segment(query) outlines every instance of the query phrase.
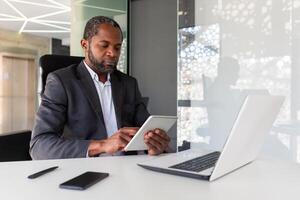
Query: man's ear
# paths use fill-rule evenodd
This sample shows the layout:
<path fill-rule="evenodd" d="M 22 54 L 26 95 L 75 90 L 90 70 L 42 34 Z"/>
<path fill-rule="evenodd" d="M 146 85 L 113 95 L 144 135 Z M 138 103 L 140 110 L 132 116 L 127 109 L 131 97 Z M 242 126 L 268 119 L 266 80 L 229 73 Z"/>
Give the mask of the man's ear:
<path fill-rule="evenodd" d="M 81 43 L 81 47 L 86 51 L 88 50 L 88 40 L 83 39 L 79 42 Z"/>

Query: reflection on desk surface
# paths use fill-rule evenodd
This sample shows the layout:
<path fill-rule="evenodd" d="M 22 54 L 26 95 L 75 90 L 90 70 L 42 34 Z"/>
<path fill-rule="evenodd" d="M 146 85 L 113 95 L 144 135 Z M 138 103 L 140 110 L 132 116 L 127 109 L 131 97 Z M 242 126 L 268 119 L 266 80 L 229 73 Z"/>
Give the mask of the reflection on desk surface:
<path fill-rule="evenodd" d="M 266 139 L 265 146 L 264 150 L 270 155 L 273 155 L 273 157 L 281 158 L 294 161 L 300 163 L 300 154 L 298 153 L 300 150 L 300 141 L 298 136 L 300 136 L 300 121 L 296 120 L 290 120 L 290 121 L 275 123 L 272 128 L 270 133 Z"/>

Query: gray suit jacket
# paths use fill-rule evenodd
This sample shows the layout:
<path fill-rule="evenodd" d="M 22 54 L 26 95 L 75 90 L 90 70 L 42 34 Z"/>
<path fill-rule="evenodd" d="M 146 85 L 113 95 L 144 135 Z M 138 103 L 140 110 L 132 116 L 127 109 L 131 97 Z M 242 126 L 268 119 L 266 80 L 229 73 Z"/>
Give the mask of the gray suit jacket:
<path fill-rule="evenodd" d="M 52 159 L 65 158 L 86 157 L 87 151 L 90 140 L 95 139 L 106 139 L 107 135 L 103 117 L 99 98 L 93 81 L 83 62 L 78 65 L 72 65 L 66 68 L 58 70 L 49 74 L 47 80 L 45 90 L 42 96 L 42 100 L 37 114 L 30 144 L 30 153 L 33 159 Z M 129 126 L 141 126 L 149 115 L 145 105 L 142 100 L 136 79 L 125 74 L 119 71 L 115 70 L 111 75 L 112 94 L 116 115 L 118 128 Z"/>

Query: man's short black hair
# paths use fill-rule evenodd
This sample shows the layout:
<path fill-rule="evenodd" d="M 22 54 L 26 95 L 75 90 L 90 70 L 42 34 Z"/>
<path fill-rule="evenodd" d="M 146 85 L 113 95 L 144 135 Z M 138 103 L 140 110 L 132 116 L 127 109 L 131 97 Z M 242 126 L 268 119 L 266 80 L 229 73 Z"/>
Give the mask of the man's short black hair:
<path fill-rule="evenodd" d="M 91 41 L 90 40 L 93 36 L 97 35 L 98 31 L 98 27 L 102 24 L 109 24 L 119 29 L 121 34 L 122 39 L 123 41 L 123 36 L 122 31 L 118 23 L 114 20 L 108 17 L 102 16 L 96 16 L 92 18 L 88 20 L 88 21 L 86 24 L 83 35 L 83 39 L 87 40 Z"/>

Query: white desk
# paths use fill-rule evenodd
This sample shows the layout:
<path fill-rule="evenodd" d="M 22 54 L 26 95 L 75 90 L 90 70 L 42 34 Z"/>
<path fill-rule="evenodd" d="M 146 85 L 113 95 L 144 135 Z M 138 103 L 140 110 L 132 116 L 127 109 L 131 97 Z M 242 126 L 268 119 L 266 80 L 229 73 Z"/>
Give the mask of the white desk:
<path fill-rule="evenodd" d="M 213 199 L 220 200 L 232 200 L 236 199 L 243 200 L 256 200 L 260 199 L 267 200 L 272 199 L 285 200 L 300 199 L 300 164 L 271 160 L 258 160 L 222 178 L 210 183 L 205 181 L 159 173 L 144 169 L 136 165 L 136 163 L 149 158 L 148 156 L 123 156 L 121 157 L 108 157 L 84 159 L 51 160 L 45 161 L 9 162 L 0 163 L 0 199 L 6 200 L 10 199 L 43 200 L 51 199 L 68 200 L 82 200 L 97 199 L 101 200 L 124 199 L 131 199 L 156 200 L 160 199 L 171 200 L 179 199 L 181 200 L 198 199 L 209 200 Z M 75 191 L 58 188 L 59 184 L 86 171 L 97 171 L 110 173 L 109 177 L 84 191 Z M 33 180 L 26 179 L 28 175 L 38 171 L 55 165 L 59 165 L 59 169 Z"/>

